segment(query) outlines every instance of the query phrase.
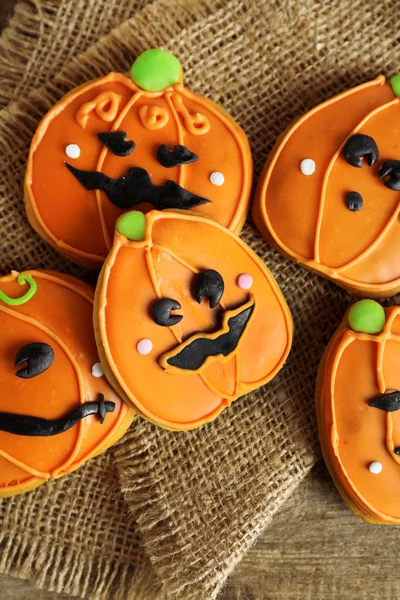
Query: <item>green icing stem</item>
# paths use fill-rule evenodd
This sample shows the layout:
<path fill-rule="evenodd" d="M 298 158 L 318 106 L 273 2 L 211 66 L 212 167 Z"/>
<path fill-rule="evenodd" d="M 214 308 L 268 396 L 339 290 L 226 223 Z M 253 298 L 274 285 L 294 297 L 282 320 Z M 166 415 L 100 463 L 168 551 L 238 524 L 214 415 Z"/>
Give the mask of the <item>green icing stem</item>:
<path fill-rule="evenodd" d="M 145 239 L 146 221 L 145 215 L 139 211 L 131 211 L 126 213 L 120 217 L 117 223 L 117 231 L 121 234 L 125 236 L 128 240 L 135 241 L 141 241 Z"/>
<path fill-rule="evenodd" d="M 29 283 L 30 287 L 28 291 L 20 298 L 11 298 L 4 293 L 0 289 L 0 300 L 7 304 L 12 306 L 16 306 L 21 305 L 27 302 L 33 297 L 37 290 L 37 284 L 31 276 L 22 274 L 18 276 L 17 281 L 19 285 L 24 285 L 25 283 Z"/>
<path fill-rule="evenodd" d="M 398 74 L 390 79 L 390 83 L 394 94 L 396 97 L 399 96 L 400 96 L 400 74 Z"/>
<path fill-rule="evenodd" d="M 178 83 L 181 73 L 181 66 L 179 60 L 173 55 L 166 51 L 158 49 L 149 49 L 142 53 L 133 64 L 131 71 L 131 79 L 142 89 L 148 91 L 160 91 L 167 87 Z"/>
<path fill-rule="evenodd" d="M 383 330 L 386 318 L 385 312 L 382 306 L 376 301 L 369 299 L 364 299 L 353 304 L 348 313 L 348 320 L 350 327 L 355 331 L 370 334 L 378 334 Z"/>

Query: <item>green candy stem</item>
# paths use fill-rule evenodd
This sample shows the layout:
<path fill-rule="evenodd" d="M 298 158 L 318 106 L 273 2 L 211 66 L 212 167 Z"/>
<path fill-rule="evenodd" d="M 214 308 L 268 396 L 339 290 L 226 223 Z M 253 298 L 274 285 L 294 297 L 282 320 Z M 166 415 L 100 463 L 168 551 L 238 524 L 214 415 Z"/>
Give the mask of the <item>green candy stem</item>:
<path fill-rule="evenodd" d="M 348 321 L 350 326 L 353 331 L 370 334 L 378 334 L 383 330 L 386 318 L 384 309 L 378 302 L 369 299 L 365 299 L 355 303 L 350 309 L 348 315 Z"/>
<path fill-rule="evenodd" d="M 37 285 L 34 279 L 31 276 L 22 274 L 18 276 L 17 281 L 19 285 L 23 285 L 26 283 L 28 283 L 30 287 L 28 291 L 24 295 L 19 298 L 11 298 L 4 293 L 0 289 L 0 300 L 7 304 L 12 306 L 16 306 L 21 305 L 27 302 L 33 297 L 37 290 Z"/>
<path fill-rule="evenodd" d="M 145 235 L 146 223 L 145 215 L 139 211 L 131 211 L 126 213 L 120 217 L 117 223 L 117 231 L 121 234 L 125 236 L 128 240 L 137 241 L 141 241 L 145 239 Z"/>
<path fill-rule="evenodd" d="M 139 87 L 146 91 L 160 91 L 167 87 L 175 84 L 179 82 L 182 70 L 179 60 L 174 56 L 166 51 L 158 49 L 149 49 L 142 53 L 133 64 L 130 75 L 133 81 Z"/>
<path fill-rule="evenodd" d="M 398 74 L 390 79 L 390 83 L 394 94 L 396 97 L 399 96 L 400 96 L 400 74 Z"/>

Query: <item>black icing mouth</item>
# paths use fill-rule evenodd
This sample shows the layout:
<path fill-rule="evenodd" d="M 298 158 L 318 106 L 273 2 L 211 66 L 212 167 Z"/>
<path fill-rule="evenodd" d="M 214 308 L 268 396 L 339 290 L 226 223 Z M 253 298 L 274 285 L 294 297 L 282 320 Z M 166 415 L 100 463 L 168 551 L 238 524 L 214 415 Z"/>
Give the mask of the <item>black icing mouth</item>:
<path fill-rule="evenodd" d="M 105 402 L 103 394 L 99 394 L 99 398 L 98 402 L 92 402 L 83 404 L 66 415 L 57 420 L 50 420 L 37 417 L 8 413 L 0 413 L 0 430 L 17 435 L 36 437 L 48 437 L 58 435 L 70 429 L 81 420 L 91 415 L 98 415 L 101 424 L 103 424 L 107 413 L 112 413 L 115 409 L 115 403 L 111 402 Z"/>
<path fill-rule="evenodd" d="M 150 203 L 158 210 L 169 209 L 189 209 L 210 202 L 210 200 L 194 194 L 169 179 L 162 187 L 153 184 L 148 173 L 145 169 L 138 167 L 130 168 L 126 175 L 118 179 L 113 179 L 101 172 L 80 170 L 65 162 L 66 166 L 83 187 L 88 190 L 93 190 L 97 189 L 105 192 L 112 203 L 120 209 L 129 209 L 140 203 Z"/>
<path fill-rule="evenodd" d="M 252 314 L 254 309 L 254 301 L 249 305 L 247 302 L 244 308 L 233 316 L 229 317 L 229 314 L 233 311 L 227 311 L 224 316 L 224 324 L 227 323 L 228 331 L 221 334 L 214 338 L 207 336 L 202 337 L 194 336 L 193 341 L 182 344 L 177 348 L 178 352 L 166 359 L 166 364 L 183 370 L 197 371 L 203 365 L 209 356 L 221 355 L 226 357 L 235 350 L 241 337 Z"/>

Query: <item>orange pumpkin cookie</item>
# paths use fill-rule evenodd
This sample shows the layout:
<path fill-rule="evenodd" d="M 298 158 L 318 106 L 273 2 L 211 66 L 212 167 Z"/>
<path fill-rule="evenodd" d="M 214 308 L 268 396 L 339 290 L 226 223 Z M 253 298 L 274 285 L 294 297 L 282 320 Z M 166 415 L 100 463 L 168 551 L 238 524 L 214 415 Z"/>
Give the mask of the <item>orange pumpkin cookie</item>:
<path fill-rule="evenodd" d="M 133 420 L 134 411 L 120 399 L 104 377 L 98 358 L 92 323 L 93 300 L 94 292 L 89 286 L 72 277 L 53 272 L 28 271 L 20 275 L 15 272 L 0 279 L 0 320 L 2 335 L 0 343 L 0 376 L 2 388 L 0 403 L 0 497 L 7 497 L 29 491 L 51 478 L 57 478 L 78 468 L 82 463 L 104 451 L 122 436 Z"/>
<path fill-rule="evenodd" d="M 338 490 L 355 513 L 368 522 L 400 524 L 400 313 L 400 307 L 396 306 L 385 309 L 373 300 L 361 300 L 351 307 L 327 348 L 319 370 L 317 389 L 317 412 L 320 438 L 324 457 Z"/>
<path fill-rule="evenodd" d="M 352 292 L 362 296 L 387 297 L 400 291 L 400 222 L 399 218 L 400 158 L 397 127 L 400 117 L 400 75 L 386 82 L 383 75 L 374 80 L 343 93 L 321 104 L 296 121 L 278 140 L 269 157 L 259 183 L 253 210 L 253 217 L 258 228 L 270 243 L 288 257 L 332 280 Z"/>
<path fill-rule="evenodd" d="M 136 60 L 129 75 L 112 73 L 81 86 L 72 91 L 50 110 L 39 125 L 31 145 L 25 179 L 25 203 L 30 224 L 45 240 L 72 261 L 90 268 L 100 268 L 111 247 L 116 219 L 125 211 L 134 207 L 146 212 L 151 208 L 190 209 L 210 217 L 236 233 L 240 231 L 246 217 L 252 178 L 252 162 L 249 146 L 244 132 L 228 114 L 210 100 L 186 89 L 182 83 L 182 71 L 179 61 L 169 53 L 159 50 L 147 50 Z"/>
<path fill-rule="evenodd" d="M 101 361 L 106 374 L 117 391 L 143 415 L 163 427 L 178 430 L 190 430 L 212 420 L 236 399 L 270 381 L 283 366 L 291 346 L 293 326 L 288 307 L 272 275 L 252 250 L 236 236 L 211 219 L 180 211 L 152 211 L 146 214 L 133 211 L 118 219 L 112 251 L 104 263 L 96 292 L 95 311 L 95 329 Z"/>

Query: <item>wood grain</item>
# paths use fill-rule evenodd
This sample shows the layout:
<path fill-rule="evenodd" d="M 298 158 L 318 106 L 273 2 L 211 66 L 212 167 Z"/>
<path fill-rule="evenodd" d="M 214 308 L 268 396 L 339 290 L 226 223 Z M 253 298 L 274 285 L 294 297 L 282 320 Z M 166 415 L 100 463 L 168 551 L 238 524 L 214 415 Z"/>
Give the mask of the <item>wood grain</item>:
<path fill-rule="evenodd" d="M 301 485 L 257 542 L 232 573 L 219 600 L 378 600 L 395 600 L 400 598 L 400 582 L 398 576 L 398 542 L 400 531 L 396 526 L 374 526 L 366 524 L 355 516 L 342 501 L 334 486 L 324 465 L 320 463 Z M 72 597 L 37 590 L 31 583 L 0 575 L 1 598 L 8 600 L 68 600 Z"/>

